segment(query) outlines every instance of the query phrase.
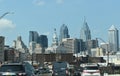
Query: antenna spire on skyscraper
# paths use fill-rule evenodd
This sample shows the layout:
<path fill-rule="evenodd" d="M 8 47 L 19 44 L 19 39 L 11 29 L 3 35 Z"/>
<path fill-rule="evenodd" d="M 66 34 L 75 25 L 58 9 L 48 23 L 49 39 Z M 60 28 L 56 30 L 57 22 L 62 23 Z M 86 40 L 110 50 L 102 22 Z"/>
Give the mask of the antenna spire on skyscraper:
<path fill-rule="evenodd" d="M 84 22 L 86 22 L 86 16 L 84 16 Z"/>

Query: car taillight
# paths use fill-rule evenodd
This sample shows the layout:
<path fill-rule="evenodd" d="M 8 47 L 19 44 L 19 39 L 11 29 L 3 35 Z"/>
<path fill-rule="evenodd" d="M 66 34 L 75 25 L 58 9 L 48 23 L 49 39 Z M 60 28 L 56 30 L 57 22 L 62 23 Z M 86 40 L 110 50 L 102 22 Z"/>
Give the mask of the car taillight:
<path fill-rule="evenodd" d="M 18 76 L 26 76 L 26 73 L 18 73 Z"/>
<path fill-rule="evenodd" d="M 100 73 L 99 69 L 98 71 L 97 69 L 96 73 Z"/>
<path fill-rule="evenodd" d="M 88 71 L 84 70 L 83 73 L 88 73 Z"/>
<path fill-rule="evenodd" d="M 67 75 L 69 73 L 67 69 L 66 72 Z"/>

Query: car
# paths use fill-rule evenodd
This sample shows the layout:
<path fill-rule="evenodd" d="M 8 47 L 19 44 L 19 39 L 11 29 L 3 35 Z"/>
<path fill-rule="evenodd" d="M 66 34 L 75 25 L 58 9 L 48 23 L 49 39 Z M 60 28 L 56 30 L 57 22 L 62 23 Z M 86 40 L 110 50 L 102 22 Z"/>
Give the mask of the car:
<path fill-rule="evenodd" d="M 83 66 L 83 69 L 81 73 L 81 76 L 101 76 L 100 73 L 99 67 L 96 63 L 96 65 L 90 64 L 86 64 L 88 65 Z"/>
<path fill-rule="evenodd" d="M 25 63 L 9 63 L 1 65 L 0 70 L 0 76 L 35 76 L 35 70 L 32 65 L 27 62 L 23 62 Z"/>
<path fill-rule="evenodd" d="M 81 76 L 82 68 L 78 66 L 76 67 L 75 67 L 74 71 L 73 76 Z"/>
<path fill-rule="evenodd" d="M 73 76 L 81 76 L 80 71 L 76 70 L 75 70 L 73 74 Z"/>
<path fill-rule="evenodd" d="M 53 62 L 52 69 L 53 73 L 52 71 L 52 76 L 70 76 L 69 66 L 68 62 L 60 61 L 55 61 L 57 62 Z"/>
<path fill-rule="evenodd" d="M 42 67 L 38 68 L 38 71 L 36 71 L 40 74 L 51 73 L 50 69 L 47 67 Z"/>

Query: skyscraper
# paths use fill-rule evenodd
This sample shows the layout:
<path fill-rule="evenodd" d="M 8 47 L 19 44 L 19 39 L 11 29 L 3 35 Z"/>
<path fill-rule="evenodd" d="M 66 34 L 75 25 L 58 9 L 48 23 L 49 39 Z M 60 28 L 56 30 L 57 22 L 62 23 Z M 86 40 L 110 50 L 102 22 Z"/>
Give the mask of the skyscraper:
<path fill-rule="evenodd" d="M 65 24 L 63 24 L 60 29 L 60 37 L 59 35 L 60 39 L 60 42 L 63 40 L 61 39 L 68 38 L 70 37 L 69 33 L 68 28 Z"/>
<path fill-rule="evenodd" d="M 4 62 L 4 49 L 5 41 L 5 37 L 1 36 L 0 37 L 0 61 Z"/>
<path fill-rule="evenodd" d="M 29 43 L 32 42 L 36 42 L 37 44 L 38 36 L 39 36 L 37 32 L 35 31 L 29 31 Z"/>
<path fill-rule="evenodd" d="M 48 39 L 46 35 L 40 35 L 38 38 L 38 44 L 42 45 L 41 46 L 41 47 L 46 48 L 48 47 Z"/>
<path fill-rule="evenodd" d="M 42 53 L 46 50 L 44 49 L 48 47 L 48 39 L 46 35 L 40 35 L 35 31 L 29 31 L 29 50 L 30 54 L 36 53 L 36 49 L 38 53 L 39 52 L 39 54 L 41 52 Z M 39 49 L 39 51 L 37 50 Z"/>
<path fill-rule="evenodd" d="M 53 39 L 52 42 L 52 46 L 56 45 L 57 47 L 58 43 L 58 39 L 56 31 L 56 29 L 54 29 Z"/>
<path fill-rule="evenodd" d="M 90 30 L 87 23 L 85 19 L 84 18 L 84 22 L 82 27 L 80 31 L 80 39 L 81 39 L 85 42 L 89 40 L 91 40 L 91 35 Z"/>
<path fill-rule="evenodd" d="M 109 29 L 108 32 L 108 34 L 109 38 L 108 36 L 109 39 L 110 51 L 115 52 L 119 51 L 119 34 L 117 33 L 119 33 L 117 29 L 113 24 Z"/>

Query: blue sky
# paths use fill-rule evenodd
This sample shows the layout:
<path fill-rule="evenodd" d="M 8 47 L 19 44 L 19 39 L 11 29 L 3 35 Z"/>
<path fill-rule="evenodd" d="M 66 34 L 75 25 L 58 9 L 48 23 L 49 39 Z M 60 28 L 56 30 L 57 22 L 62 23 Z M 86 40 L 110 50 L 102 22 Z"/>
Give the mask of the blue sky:
<path fill-rule="evenodd" d="M 71 38 L 79 38 L 80 36 L 80 30 L 82 26 L 84 19 L 84 15 L 86 18 L 86 20 L 91 31 L 92 39 L 96 39 L 94 38 L 99 37 L 101 38 L 107 42 L 108 40 L 108 29 L 112 26 L 110 25 L 115 25 L 118 30 L 120 30 L 119 26 L 120 24 L 120 0 L 0 0 L 0 16 L 6 12 L 14 12 L 14 14 L 9 14 L 5 16 L 0 21 L 0 34 L 1 36 L 5 36 L 5 44 L 11 46 L 13 41 L 17 39 L 17 36 L 22 36 L 22 39 L 26 45 L 28 45 L 29 37 L 29 31 L 36 31 L 40 34 L 44 34 L 48 36 L 49 40 L 49 44 L 51 44 L 52 40 L 52 36 L 55 28 L 57 29 L 57 33 L 59 37 L 60 26 L 61 28 L 62 24 L 66 24 L 68 27 Z"/>

